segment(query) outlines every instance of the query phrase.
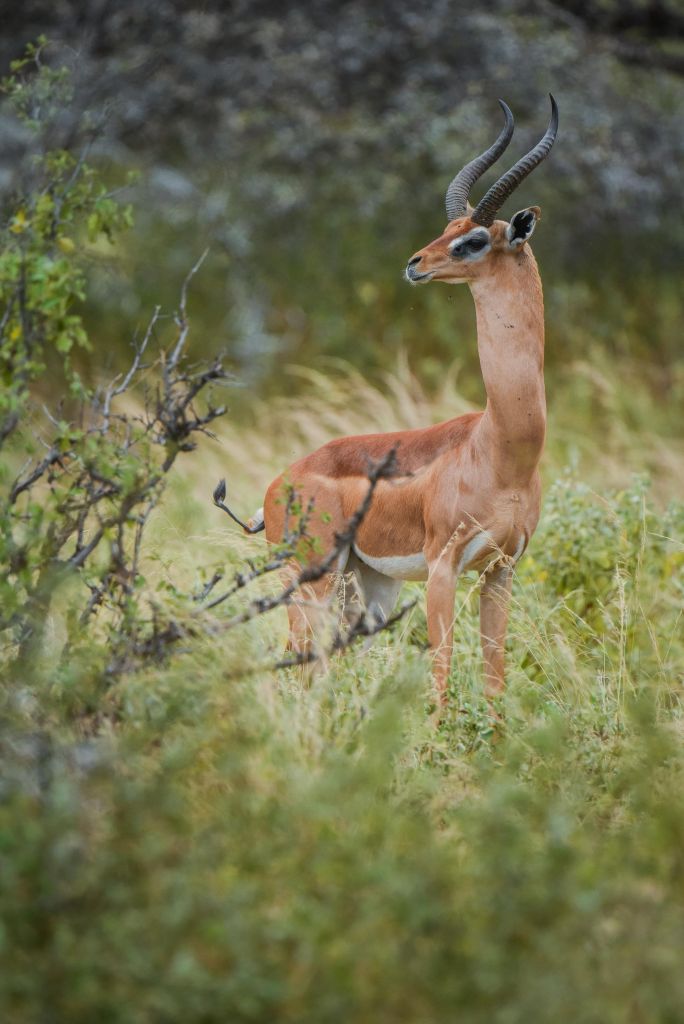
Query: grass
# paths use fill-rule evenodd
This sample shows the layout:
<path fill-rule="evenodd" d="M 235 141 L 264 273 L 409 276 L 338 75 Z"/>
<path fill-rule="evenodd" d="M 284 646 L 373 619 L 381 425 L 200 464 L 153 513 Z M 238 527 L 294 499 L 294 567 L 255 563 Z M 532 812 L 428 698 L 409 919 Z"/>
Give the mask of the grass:
<path fill-rule="evenodd" d="M 545 501 L 541 524 L 518 569 L 514 588 L 509 643 L 509 714 L 541 701 L 570 715 L 582 701 L 617 721 L 623 717 L 626 702 L 645 687 L 678 708 L 682 671 L 681 616 L 684 512 L 674 498 L 684 469 L 684 451 L 679 440 L 668 441 L 620 421 L 597 442 L 575 432 L 571 444 L 556 423 L 565 419 L 575 385 L 572 380 L 550 416 L 550 441 L 544 463 Z M 415 427 L 470 409 L 449 377 L 438 395 L 429 399 L 403 363 L 380 391 L 347 366 L 336 364 L 328 375 L 293 367 L 288 372 L 306 385 L 301 397 L 254 404 L 251 422 L 239 428 L 227 424 L 216 443 L 208 443 L 199 456 L 188 459 L 154 525 L 155 547 L 147 572 L 186 588 L 196 587 L 217 568 L 235 567 L 265 551 L 263 537 L 245 537 L 211 506 L 210 495 L 217 478 L 227 476 L 230 502 L 246 517 L 259 505 L 268 482 L 298 455 L 342 434 Z M 370 673 L 375 687 L 378 675 L 395 672 L 409 649 L 422 675 L 427 671 L 423 586 L 407 584 L 405 590 L 420 597 L 417 608 L 387 636 L 379 637 L 368 655 L 349 653 L 332 666 L 331 677 L 343 679 L 345 691 Z M 476 575 L 471 573 L 460 582 L 456 604 L 456 646 L 452 676 L 453 703 L 477 708 L 481 702 Z M 267 673 L 261 683 L 267 705 L 279 716 L 295 689 L 294 710 L 330 693 L 330 676 L 320 678 L 311 690 L 301 689 L 295 675 L 271 676 Z M 251 656 L 266 664 L 277 657 L 286 635 L 286 617 L 279 610 L 246 630 Z M 603 382 L 604 403 L 593 406 L 597 426 L 621 389 Z M 646 407 L 645 396 L 636 389 L 632 393 Z M 624 448 L 630 449 L 630 463 L 624 463 Z"/>
<path fill-rule="evenodd" d="M 70 679 L 46 669 L 39 680 L 11 680 L 3 687 L 4 771 L 0 805 L 0 1006 L 7 1021 L 194 1021 L 381 1022 L 678 1021 L 684 995 L 678 952 L 684 939 L 684 819 L 682 738 L 684 507 L 674 500 L 684 465 L 681 443 L 648 431 L 649 399 L 635 384 L 627 416 L 620 387 L 603 374 L 578 371 L 549 383 L 551 415 L 543 518 L 514 582 L 503 729 L 496 743 L 482 693 L 474 575 L 459 583 L 449 712 L 438 730 L 432 726 L 423 601 L 367 652 L 352 649 L 306 686 L 297 672 L 271 672 L 287 632 L 284 612 L 262 617 L 239 632 L 207 634 L 173 657 L 108 689 L 90 678 L 95 717 L 78 714 L 88 670 Z M 339 434 L 422 425 L 468 410 L 453 376 L 429 399 L 403 365 L 377 389 L 339 363 L 327 375 L 294 368 L 301 396 L 254 404 L 247 424 L 227 424 L 219 438 L 185 461 L 150 525 L 145 577 L 170 588 L 195 589 L 219 567 L 229 571 L 264 549 L 262 539 L 243 537 L 210 503 L 216 479 L 227 476 L 230 500 L 243 515 L 258 507 L 269 479 L 298 455 Z M 51 642 L 59 648 L 60 626 L 56 615 Z"/>

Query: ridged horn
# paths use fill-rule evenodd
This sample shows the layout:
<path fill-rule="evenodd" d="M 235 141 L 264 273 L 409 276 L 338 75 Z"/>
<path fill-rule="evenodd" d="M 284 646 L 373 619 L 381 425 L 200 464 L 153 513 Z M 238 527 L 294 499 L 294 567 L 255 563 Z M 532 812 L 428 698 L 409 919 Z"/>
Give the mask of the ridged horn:
<path fill-rule="evenodd" d="M 499 99 L 499 103 L 504 113 L 505 119 L 504 127 L 496 141 L 483 153 L 464 166 L 454 178 L 450 184 L 446 193 L 446 213 L 449 221 L 465 215 L 470 190 L 475 181 L 485 173 L 502 154 L 510 142 L 514 128 L 514 120 L 511 110 L 503 100 Z"/>
<path fill-rule="evenodd" d="M 486 227 L 491 226 L 497 213 L 505 201 L 520 184 L 546 157 L 550 151 L 556 138 L 559 122 L 557 105 L 553 96 L 549 94 L 551 102 L 551 118 L 545 134 L 538 144 L 524 156 L 492 186 L 478 204 L 471 217 L 474 222 Z"/>

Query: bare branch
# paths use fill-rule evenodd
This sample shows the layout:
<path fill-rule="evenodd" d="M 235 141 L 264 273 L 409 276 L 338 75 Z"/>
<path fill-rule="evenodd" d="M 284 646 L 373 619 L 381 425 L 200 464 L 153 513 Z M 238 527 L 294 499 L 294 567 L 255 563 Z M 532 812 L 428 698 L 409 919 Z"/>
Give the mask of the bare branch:
<path fill-rule="evenodd" d="M 369 617 L 368 613 L 363 613 L 353 625 L 348 632 L 336 631 L 332 643 L 322 651 L 311 648 L 279 661 L 271 668 L 278 670 L 311 664 L 325 659 L 334 653 L 341 652 L 349 647 L 359 639 L 372 637 L 388 630 L 397 622 L 404 618 L 407 613 L 414 608 L 417 602 L 417 597 L 412 600 L 406 602 L 395 612 L 386 619 L 373 616 Z"/>
<path fill-rule="evenodd" d="M 165 366 L 165 382 L 167 373 L 175 369 L 181 356 L 186 342 L 189 325 L 187 314 L 187 296 L 189 285 L 193 277 L 197 274 L 208 255 L 210 248 L 206 248 L 185 278 L 181 290 L 180 303 L 176 322 L 179 327 L 179 335 L 175 346 Z"/>
<path fill-rule="evenodd" d="M 193 596 L 193 600 L 199 602 L 204 601 L 218 583 L 224 578 L 222 572 L 215 572 L 210 580 L 204 585 L 199 593 Z"/>
<path fill-rule="evenodd" d="M 32 472 L 22 480 L 16 479 L 10 491 L 8 500 L 10 505 L 15 503 L 20 494 L 30 489 L 44 474 L 49 468 L 56 464 L 62 465 L 61 460 L 65 457 L 65 453 L 51 447 L 46 457 L 37 464 Z"/>
<path fill-rule="evenodd" d="M 101 432 L 104 433 L 109 429 L 111 404 L 113 399 L 126 391 L 130 386 L 134 378 L 141 368 L 141 360 L 147 348 L 155 327 L 161 315 L 161 306 L 156 306 L 142 340 L 139 345 L 135 345 L 134 357 L 130 367 L 120 384 L 116 384 L 120 375 L 114 378 L 106 390 L 102 410 Z"/>

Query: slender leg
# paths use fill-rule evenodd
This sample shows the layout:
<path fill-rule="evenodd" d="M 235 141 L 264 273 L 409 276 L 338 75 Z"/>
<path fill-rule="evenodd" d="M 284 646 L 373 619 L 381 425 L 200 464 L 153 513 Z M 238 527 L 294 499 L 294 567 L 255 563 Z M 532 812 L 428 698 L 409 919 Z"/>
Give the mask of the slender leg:
<path fill-rule="evenodd" d="M 453 568 L 446 559 L 440 559 L 434 567 L 430 566 L 430 573 L 427 586 L 427 613 L 428 641 L 433 653 L 433 679 L 441 708 L 446 705 L 447 699 L 446 691 L 451 662 L 453 646 L 454 610 L 456 576 Z"/>
<path fill-rule="evenodd" d="M 509 610 L 513 571 L 512 564 L 502 561 L 485 574 L 481 587 L 480 600 L 480 626 L 485 675 L 485 694 L 489 700 L 504 689 L 504 649 Z"/>
<path fill-rule="evenodd" d="M 325 650 L 327 640 L 326 633 L 330 633 L 331 617 L 335 602 L 339 574 L 344 572 L 349 556 L 349 547 L 341 551 L 337 561 L 336 572 L 327 574 L 320 579 L 305 584 L 296 590 L 287 608 L 289 624 L 286 652 L 305 656 L 315 653 L 320 659 Z M 281 573 L 282 586 L 287 587 L 296 580 L 301 572 L 301 565 L 292 561 Z"/>
<path fill-rule="evenodd" d="M 281 575 L 283 588 L 297 583 L 304 564 L 313 565 L 331 551 L 336 542 L 336 534 L 341 533 L 345 525 L 341 502 L 334 481 L 304 478 L 293 482 L 297 505 L 307 510 L 308 519 L 303 537 L 301 558 L 286 565 Z M 331 621 L 328 613 L 333 604 L 337 574 L 344 572 L 349 555 L 349 546 L 340 551 L 334 570 L 321 578 L 297 588 L 288 607 L 289 628 L 286 651 L 299 655 L 307 655 L 325 646 L 326 625 Z M 303 513 L 291 510 L 291 502 L 283 478 L 279 477 L 270 486 L 264 499 L 264 512 L 267 540 L 271 543 L 280 544 L 285 537 L 296 535 Z M 316 545 L 307 550 L 305 542 L 316 539 Z"/>
<path fill-rule="evenodd" d="M 293 597 L 292 603 L 287 608 L 289 623 L 289 629 L 286 652 L 303 656 L 316 655 L 315 663 L 304 661 L 304 678 L 309 679 L 313 670 L 319 667 L 325 667 L 325 653 L 327 646 L 326 635 L 329 631 L 335 577 L 327 576 L 318 581 L 304 585 Z"/>

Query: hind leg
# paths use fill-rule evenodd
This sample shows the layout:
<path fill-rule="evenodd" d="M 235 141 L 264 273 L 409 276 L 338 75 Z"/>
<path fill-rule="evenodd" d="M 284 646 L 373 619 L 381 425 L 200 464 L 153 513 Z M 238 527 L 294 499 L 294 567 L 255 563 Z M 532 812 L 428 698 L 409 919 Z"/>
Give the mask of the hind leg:
<path fill-rule="evenodd" d="M 345 570 L 348 554 L 347 549 L 340 553 L 337 563 L 337 571 L 326 574 L 321 579 L 305 583 L 294 592 L 287 607 L 289 628 L 286 650 L 302 659 L 303 664 L 324 660 L 326 651 L 330 648 L 335 629 L 339 627 L 340 607 L 340 597 L 342 597 L 342 613 L 344 608 L 344 595 L 340 593 L 340 574 Z M 301 565 L 293 563 L 284 571 L 282 577 L 285 588 L 295 582 L 301 572 Z"/>
<path fill-rule="evenodd" d="M 301 573 L 320 564 L 335 547 L 337 535 L 345 528 L 341 501 L 334 484 L 315 478 L 294 480 L 290 488 L 280 476 L 268 488 L 264 503 L 264 517 L 267 541 L 278 545 L 284 541 L 293 546 L 298 555 L 285 565 L 281 577 L 283 588 L 295 587 L 287 605 L 289 627 L 286 652 L 295 655 L 305 663 L 315 660 L 325 648 L 325 631 L 331 620 L 330 612 L 335 594 L 336 574 L 345 570 L 349 549 L 341 550 L 330 571 L 320 578 L 297 586 Z"/>
<path fill-rule="evenodd" d="M 326 612 L 330 611 L 330 600 L 332 587 L 328 579 L 324 578 L 320 581 L 305 585 L 293 596 L 291 602 L 287 607 L 289 626 L 286 652 L 302 659 L 302 664 L 308 664 L 316 660 L 324 641 Z"/>

